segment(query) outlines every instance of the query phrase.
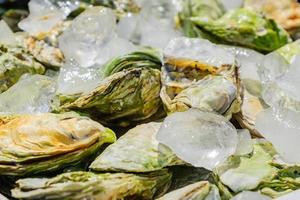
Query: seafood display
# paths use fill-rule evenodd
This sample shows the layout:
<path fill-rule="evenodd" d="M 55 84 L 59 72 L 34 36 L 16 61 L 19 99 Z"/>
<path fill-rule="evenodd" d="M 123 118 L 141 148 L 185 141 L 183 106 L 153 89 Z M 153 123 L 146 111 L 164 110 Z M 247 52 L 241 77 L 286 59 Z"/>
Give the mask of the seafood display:
<path fill-rule="evenodd" d="M 239 200 L 300 199 L 300 81 L 300 4 L 295 0 L 209 0 L 26 0 L 0 0 L 0 199 L 102 200 Z"/>

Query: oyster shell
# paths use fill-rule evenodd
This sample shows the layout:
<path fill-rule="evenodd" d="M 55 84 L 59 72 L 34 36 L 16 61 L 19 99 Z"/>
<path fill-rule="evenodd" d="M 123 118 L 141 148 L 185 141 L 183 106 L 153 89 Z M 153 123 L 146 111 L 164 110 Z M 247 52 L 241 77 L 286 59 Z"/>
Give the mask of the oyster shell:
<path fill-rule="evenodd" d="M 189 200 L 193 199 L 202 200 L 211 200 L 209 199 L 216 200 L 221 200 L 218 189 L 215 185 L 211 184 L 207 181 L 203 181 L 195 183 L 192 184 L 166 194 L 157 200 Z"/>
<path fill-rule="evenodd" d="M 59 200 L 64 199 L 75 200 L 90 199 L 109 200 L 116 199 L 114 200 L 129 199 L 143 199 L 147 200 L 154 199 L 155 196 L 167 190 L 172 175 L 165 170 L 148 174 L 128 174 L 120 173 L 110 174 L 112 173 L 97 174 L 89 172 L 74 172 L 61 174 L 51 178 L 35 178 L 21 179 L 17 181 L 17 187 L 12 190 L 12 196 L 19 199 L 55 199 Z"/>
<path fill-rule="evenodd" d="M 115 136 L 112 131 L 93 121 L 88 118 L 70 114 L 59 115 L 55 114 L 37 114 L 33 115 L 8 115 L 0 117 L 0 175 L 24 176 L 53 171 L 63 168 L 73 163 L 79 163 L 99 150 L 103 143 L 111 143 L 115 141 Z"/>
<path fill-rule="evenodd" d="M 172 151 L 163 145 L 159 144 L 155 137 L 162 123 L 151 122 L 151 123 L 139 125 L 125 133 L 122 137 L 117 140 L 117 142 L 111 145 L 101 154 L 95 160 L 90 167 L 92 170 L 99 171 L 109 171 L 142 172 L 148 172 L 153 171 L 160 170 L 168 166 L 179 165 L 186 164 L 178 158 Z"/>
<path fill-rule="evenodd" d="M 8 46 L 4 45 L 0 45 L 0 61 L 1 65 L 0 72 L 0 92 L 3 92 L 17 82 L 22 75 L 27 73 L 32 74 L 42 74 L 46 71 L 43 65 L 36 61 L 34 57 L 28 53 L 25 49 L 18 47 Z"/>
<path fill-rule="evenodd" d="M 44 41 L 43 40 L 39 40 L 25 33 L 20 33 L 16 34 L 16 38 L 19 45 L 20 45 L 25 49 L 31 54 L 33 55 L 35 59 L 42 63 L 47 67 L 56 69 L 61 67 L 63 64 L 64 60 L 64 56 L 61 50 L 48 44 Z"/>
<path fill-rule="evenodd" d="M 231 114 L 239 111 L 239 106 L 241 102 L 240 96 L 242 91 L 239 78 L 238 69 L 235 63 L 234 55 L 220 46 L 214 44 L 206 40 L 200 39 L 176 38 L 171 41 L 164 51 L 164 64 L 162 68 L 162 80 L 163 86 L 161 92 L 161 98 L 168 113 L 169 112 L 184 111 L 192 107 L 204 110 L 205 111 L 212 111 L 231 116 Z M 218 57 L 214 56 L 216 52 L 219 56 Z"/>
<path fill-rule="evenodd" d="M 210 20 L 207 21 L 202 19 L 196 18 L 191 19 L 200 29 L 205 31 L 212 36 L 216 38 L 216 40 L 222 43 L 227 43 L 234 44 L 254 49 L 261 52 L 270 52 L 275 50 L 292 41 L 289 35 L 281 26 L 280 27 L 277 23 L 270 19 L 265 18 L 264 16 L 250 10 L 244 9 L 237 9 L 228 12 L 220 18 L 214 21 Z"/>
<path fill-rule="evenodd" d="M 84 94 L 76 99 L 68 98 L 68 101 L 60 106 L 60 109 L 65 110 L 71 110 L 85 112 L 105 123 L 123 126 L 127 126 L 132 123 L 139 123 L 165 115 L 162 107 L 162 103 L 159 95 L 161 87 L 160 76 L 160 71 L 155 69 L 145 68 L 135 68 L 133 69 L 127 70 L 116 73 L 106 79 L 96 88 L 88 94 Z"/>
<path fill-rule="evenodd" d="M 269 0 L 246 0 L 244 3 L 244 7 L 255 11 L 259 11 L 263 13 L 269 18 L 273 19 L 278 23 L 285 29 L 290 33 L 293 35 L 298 32 L 300 31 L 300 7 L 299 2 L 298 4 L 296 0 L 279 0 L 275 1 Z"/>

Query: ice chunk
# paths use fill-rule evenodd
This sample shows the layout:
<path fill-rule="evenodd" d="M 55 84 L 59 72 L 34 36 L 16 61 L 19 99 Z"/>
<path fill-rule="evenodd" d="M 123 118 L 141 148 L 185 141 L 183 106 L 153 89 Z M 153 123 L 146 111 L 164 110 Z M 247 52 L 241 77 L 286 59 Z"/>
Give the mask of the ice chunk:
<path fill-rule="evenodd" d="M 256 80 L 260 80 L 257 72 L 258 68 L 258 66 L 264 57 L 264 55 L 260 53 L 250 49 L 239 47 L 224 46 L 227 49 L 235 55 L 239 66 L 240 66 L 240 74 L 242 79 L 249 79 Z"/>
<path fill-rule="evenodd" d="M 266 79 L 262 78 L 264 84 L 264 88 L 262 96 L 267 104 L 274 107 L 280 105 L 293 110 L 300 111 L 300 83 L 298 75 L 300 72 L 299 64 L 300 66 L 300 55 L 297 55 L 291 64 L 286 67 L 287 69 L 283 69 L 279 71 L 276 71 L 276 77 L 275 75 Z M 266 74 L 270 71 L 264 71 Z"/>
<path fill-rule="evenodd" d="M 183 35 L 175 29 L 174 17 L 176 16 L 177 10 L 176 5 L 173 1 L 169 0 L 154 0 L 152 1 L 143 1 L 139 2 L 142 9 L 140 14 L 130 14 L 121 19 L 118 25 L 118 35 L 121 37 L 131 41 L 135 43 L 140 44 L 146 46 L 150 46 L 158 48 L 164 48 L 172 38 L 177 37 Z"/>
<path fill-rule="evenodd" d="M 227 11 L 230 10 L 242 7 L 242 6 L 244 2 L 244 0 L 221 0 L 221 3 L 222 1 L 224 7 Z"/>
<path fill-rule="evenodd" d="M 101 76 L 98 73 L 98 67 L 96 67 L 84 68 L 79 65 L 74 60 L 70 60 L 65 63 L 65 64 L 61 69 L 59 74 L 58 81 L 58 93 L 66 95 L 79 94 L 91 91 L 93 89 L 99 84 L 101 80 Z"/>
<path fill-rule="evenodd" d="M 14 34 L 10 28 L 3 19 L 2 21 L 1 19 L 0 24 L 0 42 L 1 44 L 10 45 L 14 45 L 16 44 L 16 40 Z"/>
<path fill-rule="evenodd" d="M 161 143 L 167 146 L 180 158 L 196 167 L 203 167 L 210 170 L 214 169 L 218 165 L 224 162 L 229 156 L 233 155 L 236 150 L 238 139 L 237 132 L 233 125 L 223 116 L 212 113 L 203 112 L 196 109 L 191 109 L 187 111 L 175 113 L 167 117 L 164 121 L 157 136 L 157 140 Z"/>
<path fill-rule="evenodd" d="M 160 20 L 160 21 L 163 20 L 170 22 L 168 21 L 173 21 L 173 20 L 176 15 L 178 11 L 178 4 L 176 1 L 178 0 L 150 0 L 152 1 L 146 0 L 142 0 L 144 1 L 141 1 L 140 5 L 142 9 L 141 13 L 143 17 L 148 19 L 150 18 L 154 18 Z"/>
<path fill-rule="evenodd" d="M 121 18 L 117 26 L 117 32 L 118 36 L 125 39 L 129 41 L 129 40 L 135 43 L 139 43 L 140 42 L 140 38 L 139 31 L 140 33 L 139 24 L 140 16 L 136 14 L 129 13 L 129 14 Z"/>
<path fill-rule="evenodd" d="M 102 7 L 93 7 L 88 9 L 76 18 L 73 21 L 71 25 L 59 38 L 59 46 L 62 51 L 67 59 L 74 59 L 80 66 L 85 67 L 90 67 L 96 64 L 102 65 L 103 64 L 113 57 L 131 52 L 136 47 L 127 40 L 118 38 L 116 32 L 116 17 L 113 11 L 110 9 Z"/>
<path fill-rule="evenodd" d="M 289 96 L 294 99 L 298 101 L 300 101 L 300 77 L 299 79 L 300 71 L 300 55 L 298 55 L 293 62 L 290 67 L 287 73 L 285 73 L 285 75 L 278 78 L 277 81 L 279 87 Z"/>
<path fill-rule="evenodd" d="M 36 36 L 42 33 L 50 31 L 53 28 L 65 19 L 66 17 L 65 13 L 61 10 L 52 4 L 51 1 L 47 0 L 31 0 L 28 5 L 30 13 L 30 15 L 18 24 L 20 28 L 21 29 L 25 31 L 34 36 Z"/>
<path fill-rule="evenodd" d="M 300 190 L 296 190 L 294 191 L 289 193 L 285 195 L 284 195 L 281 196 L 275 199 L 279 200 L 296 200 L 300 199 Z"/>
<path fill-rule="evenodd" d="M 260 79 L 264 82 L 270 81 L 275 79 L 281 76 L 285 73 L 286 73 L 289 68 L 289 64 L 285 59 L 285 58 L 281 56 L 278 52 L 272 52 L 264 57 L 261 62 L 259 66 L 259 73 Z"/>
<path fill-rule="evenodd" d="M 101 49 L 99 49 L 98 54 L 96 59 L 96 63 L 99 65 L 102 65 L 109 61 L 111 59 L 115 57 L 127 54 L 132 52 L 136 50 L 138 48 L 130 42 L 128 40 L 117 37 L 116 37 L 109 41 L 107 45 Z"/>
<path fill-rule="evenodd" d="M 143 20 L 142 19 L 141 24 L 145 24 L 141 28 L 141 39 L 140 44 L 157 48 L 159 48 L 163 49 L 169 42 L 172 38 L 175 38 L 181 36 L 179 32 L 175 30 L 173 24 L 163 23 L 161 21 L 157 20 L 154 18 L 150 18 L 147 20 Z M 155 36 L 155 37 L 152 36 L 156 35 Z"/>
<path fill-rule="evenodd" d="M 113 11 L 110 9 L 102 7 L 93 7 L 88 9 L 76 18 L 73 21 L 71 25 L 59 38 L 59 46 L 62 50 L 65 56 L 67 61 L 61 70 L 58 81 L 58 92 L 62 94 L 75 94 L 88 92 L 96 87 L 100 82 L 102 78 L 98 72 L 102 65 L 114 57 L 129 53 L 135 50 L 136 48 L 133 44 L 125 39 L 119 38 L 116 33 L 116 17 Z"/>
<path fill-rule="evenodd" d="M 78 0 L 50 0 L 53 4 L 61 10 L 65 15 L 66 16 L 67 16 L 73 11 L 77 9 L 80 5 L 80 1 Z"/>
<path fill-rule="evenodd" d="M 222 47 L 214 44 L 207 40 L 203 39 L 194 39 L 182 37 L 178 37 L 170 41 L 166 48 L 164 50 L 164 56 L 169 57 L 196 60 L 201 62 L 207 64 L 214 66 L 219 67 L 225 64 L 231 65 L 235 63 L 235 58 L 233 54 L 226 50 Z"/>
<path fill-rule="evenodd" d="M 241 129 L 237 131 L 238 135 L 238 143 L 237 148 L 235 154 L 236 155 L 243 155 L 250 154 L 253 150 L 253 142 L 251 138 L 251 134 L 250 134 L 249 130 L 245 129 Z"/>
<path fill-rule="evenodd" d="M 256 129 L 268 140 L 272 143 L 284 161 L 288 163 L 295 163 L 300 164 L 300 155 L 294 152 L 300 152 L 299 140 L 300 142 L 300 113 L 295 111 L 284 108 L 269 108 L 259 114 L 257 118 L 255 123 L 256 125 Z"/>
<path fill-rule="evenodd" d="M 25 75 L 25 78 L 24 75 L 20 81 L 18 82 L 8 90 L 0 95 L 0 113 L 21 113 L 25 114 L 38 113 L 45 113 L 50 111 L 50 107 L 51 101 L 55 94 L 56 89 L 56 85 L 55 81 L 51 78 L 46 76 L 40 75 Z"/>
<path fill-rule="evenodd" d="M 244 191 L 240 193 L 233 197 L 231 200 L 271 200 L 271 198 L 265 195 L 260 194 L 259 192 L 248 191 Z"/>
<path fill-rule="evenodd" d="M 74 19 L 71 25 L 64 32 L 59 38 L 59 46 L 62 51 L 67 59 L 75 59 L 80 65 L 84 67 L 88 67 L 94 65 L 96 61 L 98 55 L 98 51 L 102 49 L 111 39 L 115 37 L 116 21 L 116 17 L 112 10 L 107 8 L 98 7 L 94 7 L 87 10 Z"/>

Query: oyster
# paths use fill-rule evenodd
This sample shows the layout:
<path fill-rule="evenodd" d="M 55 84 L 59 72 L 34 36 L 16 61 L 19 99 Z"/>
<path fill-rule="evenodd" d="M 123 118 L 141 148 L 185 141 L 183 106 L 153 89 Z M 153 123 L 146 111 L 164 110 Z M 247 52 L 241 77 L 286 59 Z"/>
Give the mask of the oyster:
<path fill-rule="evenodd" d="M 159 144 L 155 138 L 158 131 L 161 125 L 161 123 L 150 122 L 152 123 L 144 124 L 140 125 L 130 130 L 113 144 L 106 148 L 102 154 L 96 158 L 94 162 L 91 164 L 90 169 L 98 171 L 114 171 L 137 172 L 146 172 L 160 170 L 167 166 L 178 165 L 184 164 L 184 162 L 177 158 L 171 150 L 164 146 Z"/>
<path fill-rule="evenodd" d="M 210 20 L 207 21 L 200 18 L 193 18 L 192 20 L 200 29 L 205 31 L 215 37 L 218 42 L 225 43 L 229 43 L 238 45 L 243 46 L 254 49 L 261 52 L 270 52 L 275 50 L 283 46 L 291 41 L 289 34 L 274 21 L 266 18 L 259 14 L 249 10 L 245 9 L 238 9 L 227 12 L 224 16 L 214 21 Z"/>
<path fill-rule="evenodd" d="M 140 199 L 151 200 L 157 195 L 164 192 L 168 187 L 172 175 L 165 170 L 147 174 L 139 174 L 139 175 L 119 173 L 113 174 L 109 173 L 101 174 L 97 174 L 89 172 L 74 172 L 61 174 L 51 178 L 35 178 L 21 179 L 17 181 L 17 187 L 12 190 L 12 197 L 19 199 L 55 199 L 59 200 L 64 199 L 74 200 L 89 199 L 109 200 L 113 199 L 117 200 L 128 199 Z"/>
<path fill-rule="evenodd" d="M 54 114 L 37 114 L 33 115 L 3 115 L 0 117 L 1 121 L 0 130 L 0 175 L 24 176 L 53 171 L 64 168 L 71 164 L 77 164 L 92 156 L 96 152 L 97 152 L 104 143 L 111 143 L 115 141 L 115 136 L 113 132 L 100 124 L 87 118 L 69 114 L 60 115 Z"/>
<path fill-rule="evenodd" d="M 213 76 L 209 75 L 195 83 L 183 90 L 177 95 L 172 100 L 167 94 L 165 87 L 161 93 L 161 97 L 168 112 L 185 111 L 191 108 L 197 108 L 206 111 L 212 112 L 216 112 L 220 114 L 230 114 L 233 112 L 238 112 L 240 102 L 238 94 L 238 89 L 236 85 L 231 81 L 222 76 Z"/>
<path fill-rule="evenodd" d="M 8 46 L 4 45 L 0 45 L 0 61 L 1 65 L 0 86 L 0 92 L 3 92 L 17 82 L 22 75 L 27 73 L 32 74 L 42 74 L 46 71 L 45 70 L 44 66 L 35 60 L 33 56 L 28 53 L 25 49 L 18 47 Z"/>
<path fill-rule="evenodd" d="M 210 37 L 203 32 L 195 26 L 195 25 L 191 20 L 192 17 L 195 17 L 200 18 L 204 20 L 215 20 L 221 17 L 225 12 L 224 8 L 221 3 L 217 0 L 212 0 L 208 1 L 204 0 L 185 0 L 187 1 L 182 1 L 182 8 L 180 12 L 178 13 L 179 23 L 185 35 L 185 36 L 190 37 L 205 37 L 203 38 Z"/>
<path fill-rule="evenodd" d="M 230 158 L 216 169 L 213 171 L 220 177 L 220 181 L 231 189 L 235 193 L 248 190 L 257 191 L 264 195 L 274 198 L 278 197 L 299 189 L 300 188 L 299 181 L 300 174 L 299 173 L 300 165 L 290 165 L 279 161 L 277 153 L 271 143 L 263 139 L 254 139 L 254 149 L 253 154 L 241 156 L 234 156 Z"/>
<path fill-rule="evenodd" d="M 189 200 L 193 199 L 202 200 L 221 200 L 218 189 L 216 186 L 206 181 L 201 181 L 203 182 L 198 182 L 184 187 L 166 194 L 157 200 Z"/>
<path fill-rule="evenodd" d="M 239 112 L 240 96 L 241 90 L 234 55 L 227 51 L 223 48 L 212 43 L 206 40 L 200 39 L 176 38 L 171 41 L 164 51 L 164 64 L 162 70 L 162 80 L 163 86 L 161 92 L 161 97 L 167 111 L 169 112 L 184 111 L 192 107 L 202 109 L 206 111 L 213 111 L 218 113 L 231 115 L 231 113 Z M 215 57 L 216 51 L 219 56 Z"/>
<path fill-rule="evenodd" d="M 35 59 L 42 63 L 47 67 L 56 69 L 61 67 L 63 64 L 64 60 L 64 56 L 60 49 L 59 49 L 48 44 L 44 41 L 43 40 L 39 40 L 33 37 L 21 32 L 21 33 L 16 34 L 16 39 L 19 45 L 20 45 L 25 49 L 32 55 L 33 55 Z"/>
<path fill-rule="evenodd" d="M 255 121 L 258 114 L 269 106 L 265 103 L 262 98 L 262 85 L 260 81 L 258 72 L 258 67 L 265 56 L 253 50 L 245 48 L 232 46 L 225 46 L 229 51 L 236 55 L 237 63 L 239 67 L 239 78 L 241 79 L 240 83 L 242 90 L 241 95 L 241 99 L 240 112 L 234 114 L 233 116 L 237 121 L 241 127 L 250 130 L 251 134 L 256 137 L 262 137 L 259 133 L 255 128 Z"/>
<path fill-rule="evenodd" d="M 271 200 L 271 198 L 265 195 L 263 195 L 258 192 L 246 191 L 244 191 L 240 193 L 232 198 L 232 200 L 255 200 L 253 199 L 258 200 Z"/>
<path fill-rule="evenodd" d="M 161 65 L 162 65 L 159 51 L 155 49 L 144 49 L 146 50 L 133 52 L 132 53 L 117 57 L 112 59 L 107 63 L 100 69 L 100 73 L 105 77 L 107 77 L 113 74 L 121 71 L 125 69 L 147 67 L 157 69 L 161 69 Z"/>
<path fill-rule="evenodd" d="M 244 7 L 255 11 L 259 11 L 263 13 L 269 18 L 273 19 L 285 29 L 290 33 L 293 35 L 300 31 L 300 7 L 299 3 L 295 0 L 279 0 L 275 1 L 269 0 L 246 0 L 244 3 Z"/>
<path fill-rule="evenodd" d="M 234 156 L 228 159 L 225 163 L 221 165 L 216 169 L 215 168 L 215 172 L 220 178 L 221 182 L 227 186 L 232 190 L 237 193 L 246 190 L 252 190 L 258 187 L 260 183 L 264 180 L 271 180 L 276 174 L 276 169 L 270 165 L 271 160 L 272 162 L 273 157 L 276 153 L 271 144 L 265 141 L 256 140 L 254 144 L 254 148 L 253 153 L 250 158 L 246 155 L 247 156 Z"/>
<path fill-rule="evenodd" d="M 105 123 L 112 123 L 115 125 L 126 126 L 132 123 L 138 123 L 152 119 L 164 115 L 162 109 L 162 103 L 159 95 L 161 87 L 160 78 L 160 71 L 148 68 L 136 68 L 133 69 L 122 71 L 112 75 L 106 79 L 96 88 L 88 94 L 84 94 L 75 100 L 71 100 L 61 105 L 60 109 L 65 110 L 71 110 L 85 112 Z"/>

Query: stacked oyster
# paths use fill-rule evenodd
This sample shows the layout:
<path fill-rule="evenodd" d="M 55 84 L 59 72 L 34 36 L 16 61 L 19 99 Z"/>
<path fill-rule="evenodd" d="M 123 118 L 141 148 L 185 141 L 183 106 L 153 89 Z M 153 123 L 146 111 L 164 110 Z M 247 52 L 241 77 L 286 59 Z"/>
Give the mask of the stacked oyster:
<path fill-rule="evenodd" d="M 291 26 L 278 15 L 280 8 L 275 2 L 271 9 L 265 5 L 273 3 L 268 1 L 258 4 L 253 1 L 218 1 L 189 0 L 185 1 L 162 0 L 113 0 L 109 1 L 49 0 L 31 0 L 28 5 L 29 12 L 17 1 L 4 1 L 0 10 L 3 19 L 0 23 L 0 65 L 2 69 L 0 79 L 0 193 L 9 198 L 22 199 L 150 199 L 169 200 L 192 199 L 215 200 L 244 199 L 269 199 L 299 195 L 300 160 L 297 142 L 300 137 L 299 89 L 300 42 L 292 40 L 297 37 L 297 18 Z M 299 5 L 291 0 L 284 9 L 294 11 Z M 18 9 L 5 10 L 12 4 Z"/>

